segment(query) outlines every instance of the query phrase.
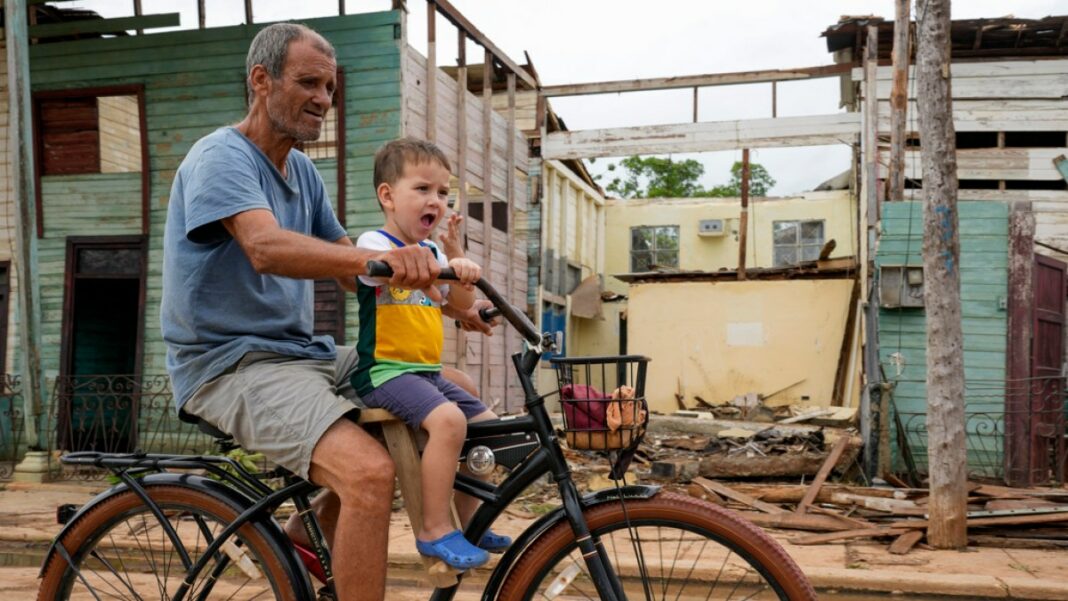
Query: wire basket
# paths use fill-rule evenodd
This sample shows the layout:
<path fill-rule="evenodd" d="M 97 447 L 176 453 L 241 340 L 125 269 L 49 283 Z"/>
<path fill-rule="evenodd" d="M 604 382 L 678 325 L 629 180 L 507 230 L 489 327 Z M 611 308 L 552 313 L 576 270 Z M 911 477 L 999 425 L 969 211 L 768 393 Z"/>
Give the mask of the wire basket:
<path fill-rule="evenodd" d="M 558 357 L 550 360 L 557 373 L 566 442 L 572 449 L 607 451 L 636 447 L 645 432 L 648 414 L 644 390 L 648 357 L 635 355 L 619 356 L 581 357 L 574 358 Z"/>

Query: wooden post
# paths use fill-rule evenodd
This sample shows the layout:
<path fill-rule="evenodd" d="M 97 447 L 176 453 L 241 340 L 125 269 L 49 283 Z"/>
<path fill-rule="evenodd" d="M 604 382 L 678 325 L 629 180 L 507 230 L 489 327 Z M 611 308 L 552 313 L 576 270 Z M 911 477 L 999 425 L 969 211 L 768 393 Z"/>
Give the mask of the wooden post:
<path fill-rule="evenodd" d="M 1031 468 L 1031 433 L 1030 386 L 1032 339 L 1024 333 L 1032 332 L 1034 315 L 1034 240 L 1036 221 L 1029 202 L 1017 202 L 1012 205 L 1009 218 L 1009 253 L 1007 319 L 1007 375 L 1005 417 L 1005 434 L 1003 448 L 1005 479 L 1010 486 L 1027 487 L 1033 485 Z"/>
<path fill-rule="evenodd" d="M 772 90 L 772 118 L 777 118 L 777 82 L 771 82 Z"/>
<path fill-rule="evenodd" d="M 206 0 L 197 0 L 198 29 L 204 29 L 206 26 Z"/>
<path fill-rule="evenodd" d="M 950 79 L 950 0 L 921 0 L 918 6 L 917 57 L 917 104 L 920 124 L 924 209 L 924 287 L 927 339 L 927 419 L 930 490 L 928 541 L 935 548 L 959 548 L 967 545 L 966 501 L 967 463 L 965 440 L 964 382 L 960 290 L 960 256 L 957 209 L 957 165 Z"/>
<path fill-rule="evenodd" d="M 455 212 L 464 217 L 460 224 L 460 242 L 466 252 L 468 247 L 467 240 L 467 174 L 468 170 L 467 159 L 468 142 L 467 137 L 467 113 L 466 109 L 468 89 L 468 69 L 466 61 L 466 52 L 467 38 L 466 34 L 462 29 L 458 29 L 457 51 L 458 55 L 457 86 L 457 142 L 458 146 L 457 159 L 457 184 L 458 188 L 455 208 Z M 466 370 L 467 334 L 463 329 L 458 329 L 456 341 L 456 363 L 457 369 Z"/>
<path fill-rule="evenodd" d="M 138 17 L 143 16 L 142 4 L 142 0 L 133 0 L 133 5 L 134 15 Z M 136 31 L 138 35 L 142 35 L 145 31 L 142 29 L 137 29 Z"/>
<path fill-rule="evenodd" d="M 484 53 L 482 89 L 483 169 L 483 195 L 482 199 L 483 215 L 483 245 L 482 268 L 487 277 L 492 277 L 493 239 L 492 216 L 493 194 L 492 176 L 493 162 L 492 118 L 493 114 L 492 99 L 493 65 L 494 57 L 488 49 Z M 490 363 L 492 338 L 483 337 L 481 347 L 480 391 L 483 400 L 488 406 L 492 404 L 490 382 Z"/>
<path fill-rule="evenodd" d="M 741 201 L 741 210 L 739 228 L 739 262 L 737 276 L 737 280 L 746 280 L 747 233 L 748 227 L 749 176 L 750 167 L 749 158 L 749 149 L 747 148 L 742 151 L 743 155 L 742 162 Z"/>
<path fill-rule="evenodd" d="M 507 122 L 508 120 L 506 150 L 508 154 L 507 161 L 506 189 L 507 204 L 506 263 L 507 301 L 512 304 L 516 304 L 514 275 L 515 251 L 518 245 L 515 239 L 516 193 L 516 163 L 515 159 L 516 117 L 516 74 L 510 71 L 507 75 L 507 91 L 508 99 Z M 508 393 L 511 370 L 507 369 L 509 352 L 512 347 L 513 334 L 511 328 L 506 327 L 503 331 L 504 353 L 504 398 L 505 402 L 504 411 L 508 412 L 507 400 L 511 397 Z"/>
<path fill-rule="evenodd" d="M 252 0 L 244 0 L 245 14 L 246 19 L 245 23 L 249 25 L 253 24 L 253 19 Z"/>
<path fill-rule="evenodd" d="M 436 99 L 436 77 L 437 73 L 436 58 L 436 28 L 437 6 L 433 0 L 428 0 L 427 5 L 427 46 L 426 69 L 426 92 L 427 96 L 426 117 L 426 139 L 431 142 L 436 142 Z"/>
<path fill-rule="evenodd" d="M 878 346 L 878 304 L 874 302 L 872 269 L 876 240 L 875 233 L 878 225 L 877 186 L 876 178 L 878 105 L 876 76 L 877 70 L 878 29 L 877 25 L 868 25 L 864 61 L 861 149 L 861 195 L 858 199 L 859 219 L 862 227 L 859 247 L 860 263 L 859 275 L 864 312 L 864 386 L 861 393 L 860 421 L 862 437 L 864 441 L 864 467 L 869 474 L 877 473 L 879 413 L 880 376 Z"/>
<path fill-rule="evenodd" d="M 346 15 L 346 9 L 345 0 L 338 0 L 339 15 L 342 16 Z M 395 10 L 395 5 L 394 8 Z"/>
<path fill-rule="evenodd" d="M 34 160 L 34 148 L 28 42 L 27 0 L 5 0 L 6 41 L 8 80 L 8 127 L 12 198 L 15 205 L 16 268 L 18 293 L 17 298 L 19 345 L 19 357 L 24 403 L 24 424 L 27 442 L 31 449 L 43 449 L 44 441 L 37 428 L 39 418 L 42 414 L 44 382 L 40 359 L 41 339 L 41 312 L 39 286 L 36 276 L 37 260 L 36 188 Z"/>
<path fill-rule="evenodd" d="M 908 99 L 907 89 L 908 85 L 910 9 L 910 0 L 896 0 L 896 12 L 894 24 L 894 40 L 892 53 L 893 67 L 892 87 L 890 100 L 891 112 L 891 147 L 889 165 L 889 185 L 887 201 L 900 201 L 904 199 L 905 179 L 904 156 Z"/>
<path fill-rule="evenodd" d="M 695 86 L 693 89 L 693 122 L 696 123 L 698 122 L 698 92 L 699 88 Z"/>

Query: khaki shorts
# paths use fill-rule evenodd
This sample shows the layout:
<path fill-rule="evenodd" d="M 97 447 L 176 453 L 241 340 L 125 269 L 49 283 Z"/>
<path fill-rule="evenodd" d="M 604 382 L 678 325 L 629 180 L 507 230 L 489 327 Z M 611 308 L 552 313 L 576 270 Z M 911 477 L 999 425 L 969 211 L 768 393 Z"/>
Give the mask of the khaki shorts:
<path fill-rule="evenodd" d="M 313 450 L 321 437 L 333 423 L 357 407 L 362 407 L 349 380 L 357 366 L 358 356 L 355 348 L 338 346 L 336 361 L 330 361 L 299 358 L 266 352 L 252 352 L 245 354 L 239 362 L 221 375 L 201 386 L 185 404 L 183 410 L 202 419 L 229 434 L 248 451 L 263 453 L 269 460 L 307 479 Z"/>

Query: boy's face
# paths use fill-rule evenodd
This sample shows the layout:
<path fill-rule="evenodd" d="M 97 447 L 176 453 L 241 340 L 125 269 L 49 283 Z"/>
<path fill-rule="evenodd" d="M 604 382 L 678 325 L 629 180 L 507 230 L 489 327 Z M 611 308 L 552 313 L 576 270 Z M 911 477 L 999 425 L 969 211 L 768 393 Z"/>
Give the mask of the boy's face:
<path fill-rule="evenodd" d="M 431 233 L 445 214 L 448 203 L 450 172 L 434 160 L 420 163 L 408 163 L 404 169 L 403 176 L 392 185 L 387 183 L 380 184 L 377 192 L 386 216 L 386 229 L 395 235 L 406 244 L 416 244 L 429 238 Z"/>

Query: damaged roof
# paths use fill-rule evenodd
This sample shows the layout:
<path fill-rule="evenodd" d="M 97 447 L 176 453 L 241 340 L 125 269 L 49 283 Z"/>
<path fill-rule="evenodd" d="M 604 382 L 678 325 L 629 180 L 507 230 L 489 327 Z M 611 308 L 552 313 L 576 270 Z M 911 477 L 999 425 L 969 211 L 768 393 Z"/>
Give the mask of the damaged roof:
<path fill-rule="evenodd" d="M 985 19 L 955 20 L 951 22 L 952 58 L 1068 56 L 1068 14 L 1035 19 L 1019 19 L 1011 16 Z M 821 34 L 827 39 L 828 51 L 833 52 L 852 47 L 855 60 L 860 57 L 866 35 L 865 30 L 868 25 L 878 25 L 878 58 L 890 60 L 891 54 L 894 23 L 875 16 L 846 16 Z"/>

